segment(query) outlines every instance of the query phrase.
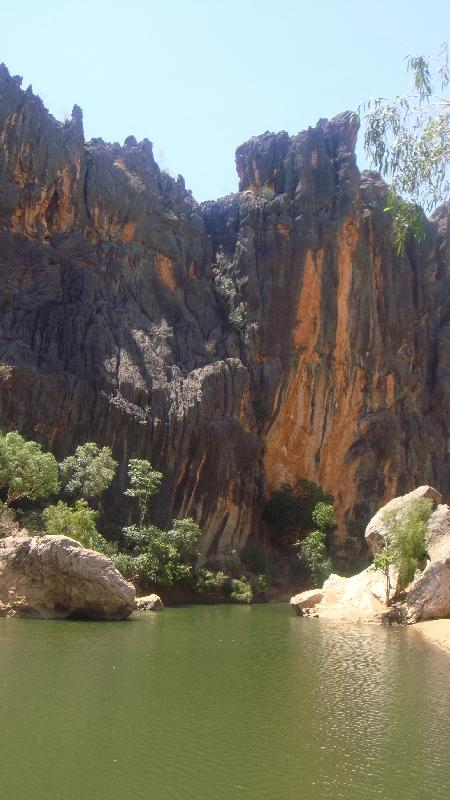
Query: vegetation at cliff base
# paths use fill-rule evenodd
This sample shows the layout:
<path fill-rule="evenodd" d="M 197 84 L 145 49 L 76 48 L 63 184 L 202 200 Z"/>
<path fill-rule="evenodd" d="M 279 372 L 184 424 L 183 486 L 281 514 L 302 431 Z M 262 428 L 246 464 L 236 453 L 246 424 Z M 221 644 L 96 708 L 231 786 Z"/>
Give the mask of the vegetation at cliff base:
<path fill-rule="evenodd" d="M 1 508 L 2 536 L 14 530 L 16 515 L 33 535 L 62 535 L 74 539 L 84 546 L 108 556 L 123 576 L 143 588 L 151 585 L 166 587 L 180 584 L 236 602 L 248 603 L 267 589 L 267 580 L 265 574 L 243 575 L 240 557 L 232 546 L 225 548 L 222 561 L 228 572 L 198 566 L 201 529 L 193 518 L 174 519 L 169 530 L 163 530 L 149 521 L 151 500 L 160 488 L 163 476 L 147 459 L 130 459 L 128 466 L 128 486 L 123 495 L 135 500 L 135 520 L 120 531 L 118 540 L 112 541 L 104 536 L 98 528 L 102 514 L 88 503 L 97 503 L 102 494 L 110 488 L 118 466 L 109 447 L 100 447 L 91 441 L 81 445 L 59 464 L 51 453 L 45 453 L 38 443 L 25 440 L 17 431 L 0 435 L 0 490 L 3 496 Z M 44 500 L 63 494 L 56 502 L 43 508 Z M 68 497 L 73 499 L 72 505 L 66 501 Z"/>
<path fill-rule="evenodd" d="M 336 525 L 336 519 L 333 505 L 320 501 L 314 508 L 311 515 L 312 521 L 317 527 L 302 540 L 294 545 L 298 548 L 300 557 L 307 567 L 314 586 L 321 585 L 328 578 L 331 573 L 333 568 L 333 564 L 327 549 L 327 535 Z"/>

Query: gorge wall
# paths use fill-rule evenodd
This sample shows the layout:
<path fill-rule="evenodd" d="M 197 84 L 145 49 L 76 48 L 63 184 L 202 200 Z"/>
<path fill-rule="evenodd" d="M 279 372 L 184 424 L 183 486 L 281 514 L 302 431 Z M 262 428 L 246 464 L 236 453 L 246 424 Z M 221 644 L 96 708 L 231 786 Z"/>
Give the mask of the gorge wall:
<path fill-rule="evenodd" d="M 262 508 L 272 489 L 305 476 L 335 496 L 341 543 L 356 548 L 360 530 L 380 504 L 421 484 L 432 484 L 446 496 L 450 493 L 449 445 L 450 387 L 450 243 L 447 207 L 435 213 L 422 244 L 410 241 L 403 257 L 397 256 L 390 217 L 384 210 L 387 187 L 376 173 L 358 171 L 354 152 L 358 124 L 349 112 L 295 135 L 266 133 L 240 146 L 236 154 L 240 193 L 198 205 L 179 176 L 175 181 L 155 164 L 151 143 L 129 137 L 123 145 L 84 140 L 81 110 L 75 106 L 70 120 L 60 124 L 47 112 L 41 101 L 2 65 L 0 77 L 0 426 L 16 428 L 62 457 L 86 440 L 111 445 L 121 467 L 107 502 L 111 521 L 122 521 L 128 513 L 121 496 L 128 457 L 147 457 L 166 475 L 154 506 L 154 520 L 163 525 L 176 516 L 194 516 L 204 530 L 204 551 L 217 552 L 230 542 L 239 548 L 260 528 Z"/>

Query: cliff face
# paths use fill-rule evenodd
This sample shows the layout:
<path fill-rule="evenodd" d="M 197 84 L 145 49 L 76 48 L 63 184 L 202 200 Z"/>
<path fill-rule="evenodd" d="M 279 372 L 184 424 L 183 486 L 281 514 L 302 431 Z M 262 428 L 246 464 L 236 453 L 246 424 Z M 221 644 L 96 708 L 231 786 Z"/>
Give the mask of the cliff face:
<path fill-rule="evenodd" d="M 147 457 L 166 474 L 154 507 L 155 519 L 163 524 L 175 516 L 193 515 L 205 531 L 204 550 L 217 551 L 230 541 L 239 548 L 259 528 L 262 507 L 272 488 L 303 476 L 316 481 L 336 497 L 342 541 L 349 541 L 381 502 L 426 482 L 445 493 L 450 490 L 448 443 L 450 384 L 450 250 L 447 209 L 437 213 L 421 246 L 412 244 L 403 258 L 396 256 L 389 216 L 383 210 L 387 188 L 375 173 L 359 173 L 353 153 L 358 128 L 348 113 L 291 138 L 286 133 L 258 136 L 237 149 L 240 193 L 198 206 L 183 184 L 160 171 L 153 158 L 151 143 L 129 137 L 123 145 L 84 141 L 81 111 L 75 106 L 70 122 L 56 123 L 37 98 L 0 67 L 0 423 L 38 440 L 61 457 L 86 439 L 112 445 L 122 467 L 109 499 L 112 519 L 125 515 L 120 496 L 128 457 Z"/>

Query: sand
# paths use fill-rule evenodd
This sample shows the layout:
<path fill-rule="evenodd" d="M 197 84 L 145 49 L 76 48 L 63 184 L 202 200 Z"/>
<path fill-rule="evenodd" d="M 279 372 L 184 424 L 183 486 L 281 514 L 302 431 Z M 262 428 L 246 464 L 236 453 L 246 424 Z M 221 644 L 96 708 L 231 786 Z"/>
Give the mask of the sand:
<path fill-rule="evenodd" d="M 450 619 L 438 619 L 418 623 L 412 626 L 412 629 L 418 632 L 428 641 L 444 650 L 450 655 Z"/>

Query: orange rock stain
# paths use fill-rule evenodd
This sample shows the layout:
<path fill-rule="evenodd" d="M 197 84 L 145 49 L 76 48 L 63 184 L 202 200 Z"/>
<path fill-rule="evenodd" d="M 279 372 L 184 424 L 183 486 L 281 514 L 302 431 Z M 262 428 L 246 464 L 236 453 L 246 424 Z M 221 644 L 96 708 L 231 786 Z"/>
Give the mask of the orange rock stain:
<path fill-rule="evenodd" d="M 174 273 L 173 263 L 170 258 L 161 253 L 157 253 L 155 257 L 155 265 L 162 282 L 172 290 L 176 290 L 176 283 Z"/>
<path fill-rule="evenodd" d="M 269 490 L 273 490 L 283 482 L 294 484 L 301 476 L 316 481 L 328 492 L 334 495 L 337 508 L 352 508 L 356 494 L 356 462 L 346 465 L 346 456 L 355 438 L 358 413 L 363 409 L 366 386 L 365 370 L 351 362 L 349 307 L 351 298 L 353 261 L 359 238 L 358 230 L 348 219 L 338 234 L 337 316 L 334 349 L 329 356 L 321 356 L 319 345 L 324 254 L 323 250 L 307 252 L 297 309 L 296 323 L 292 336 L 292 343 L 298 354 L 286 384 L 282 388 L 280 410 L 267 435 L 264 465 Z M 340 529 L 344 537 L 343 519 L 339 519 Z"/>

